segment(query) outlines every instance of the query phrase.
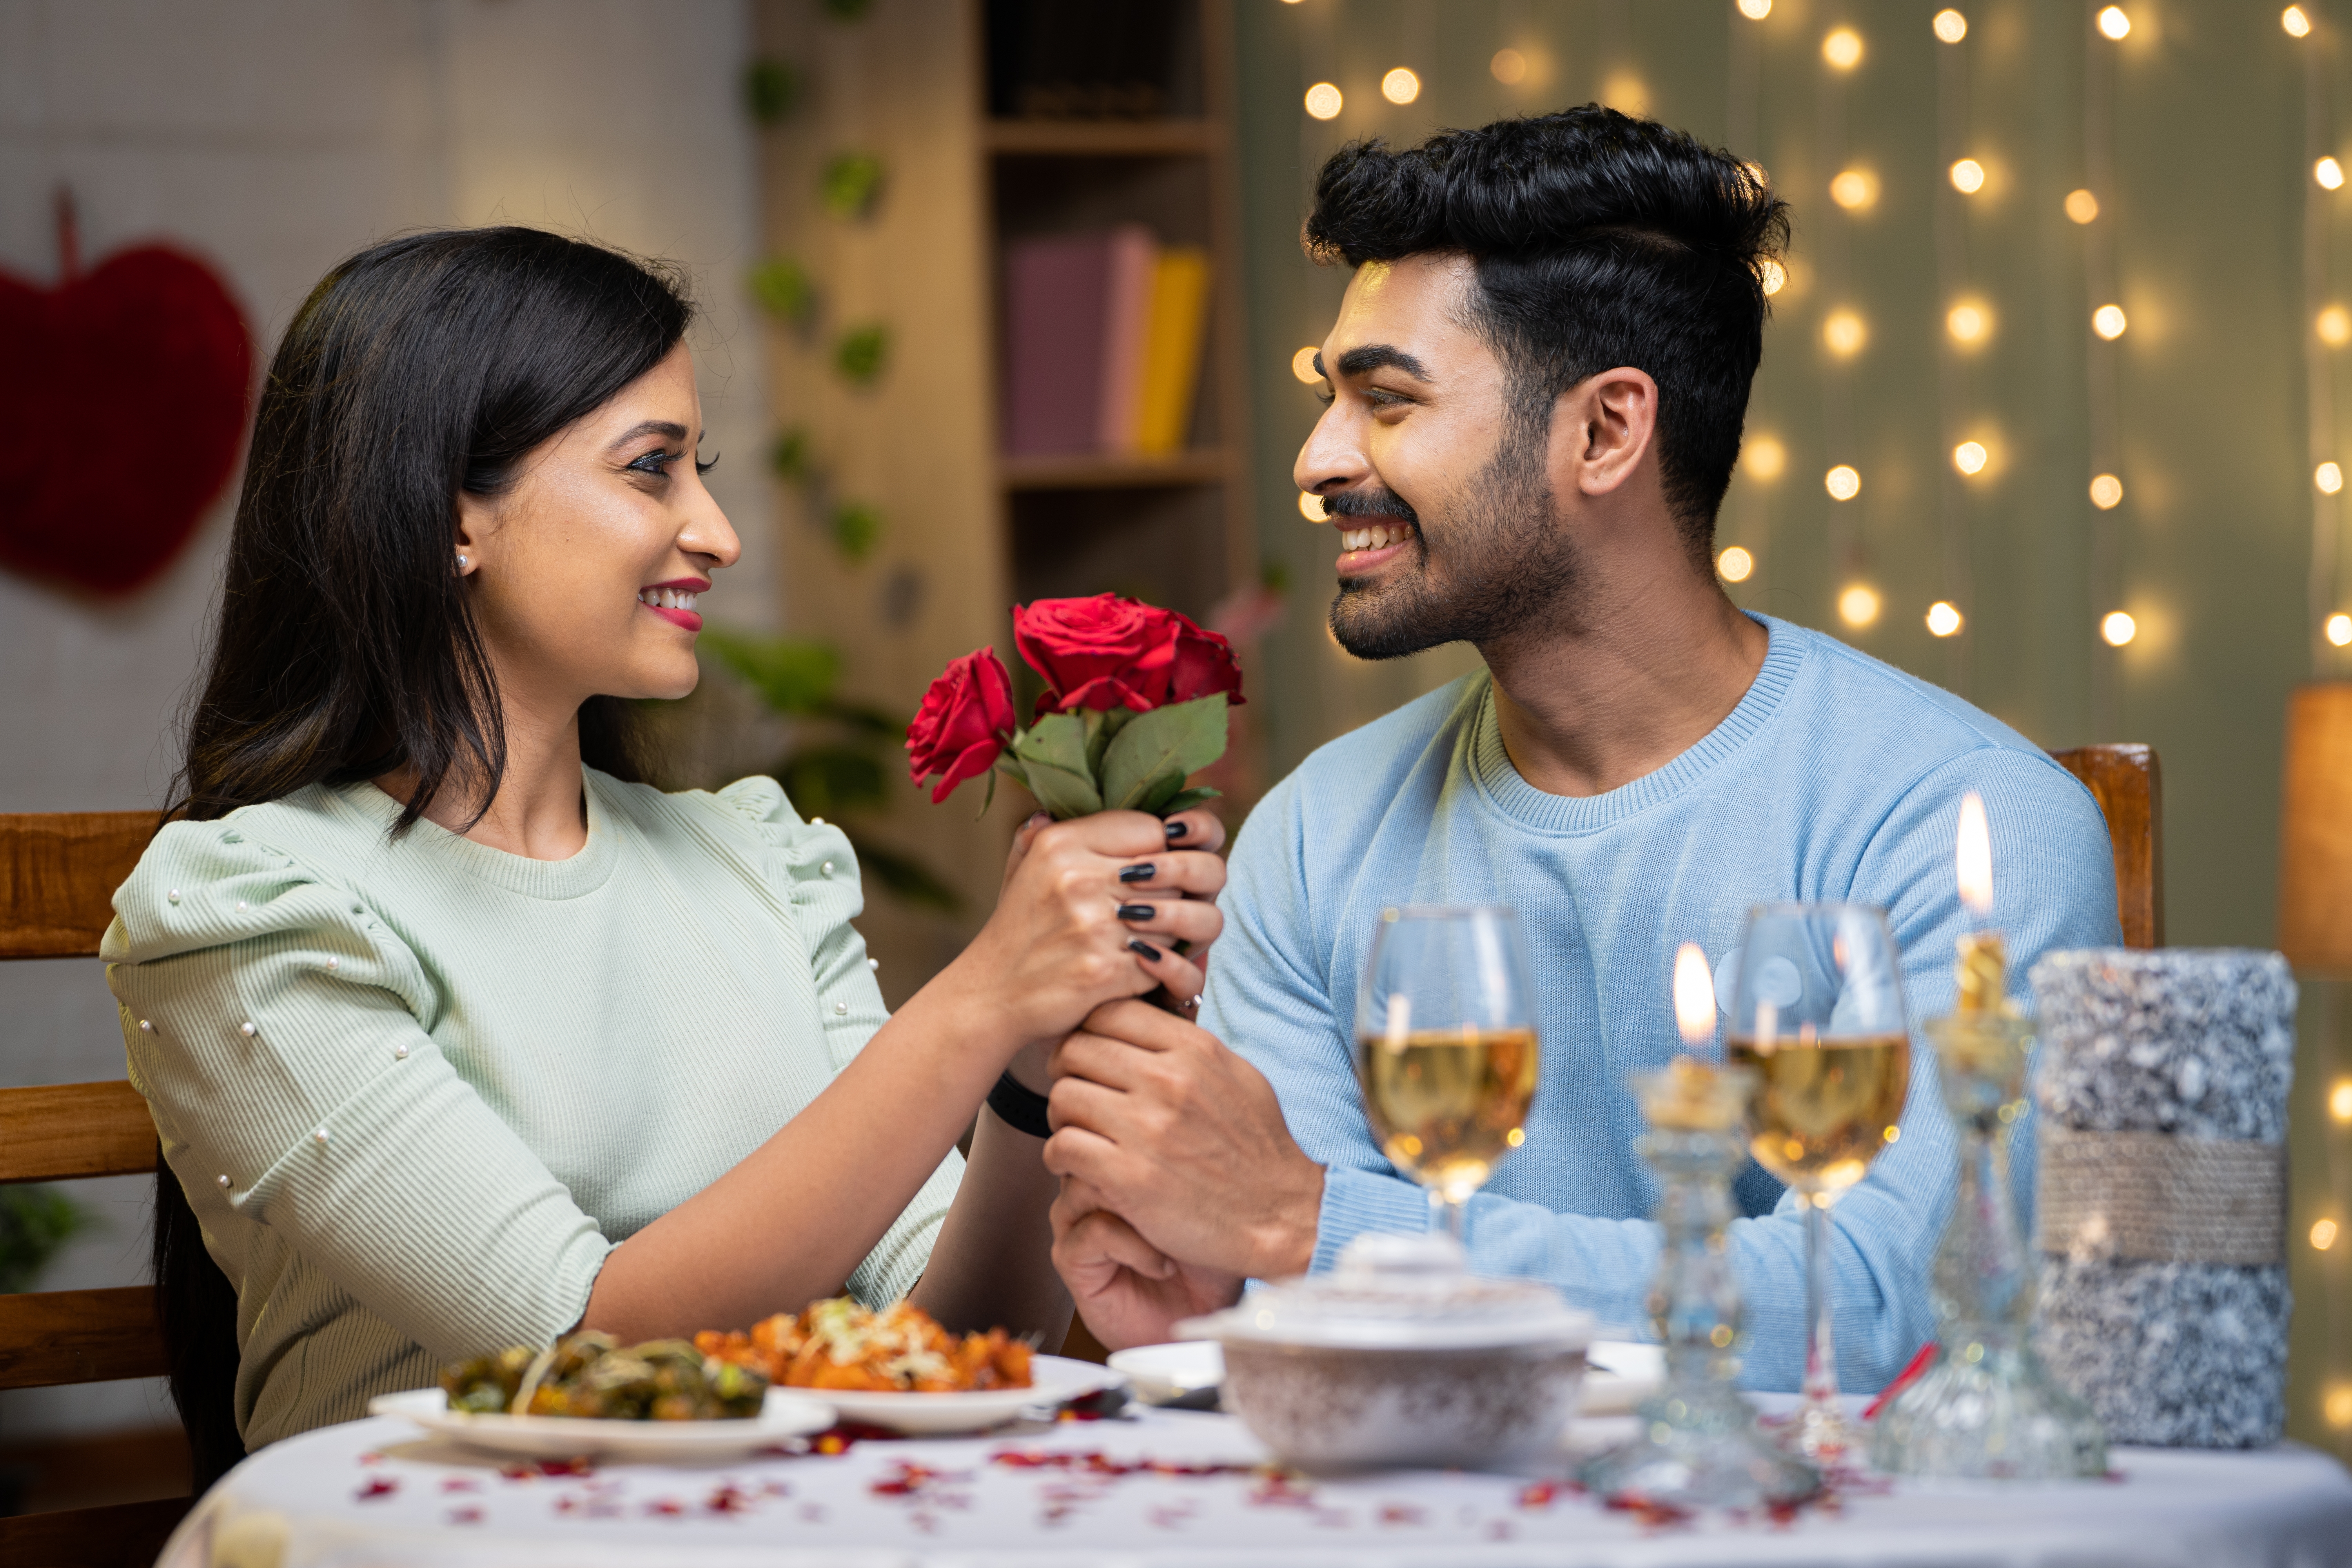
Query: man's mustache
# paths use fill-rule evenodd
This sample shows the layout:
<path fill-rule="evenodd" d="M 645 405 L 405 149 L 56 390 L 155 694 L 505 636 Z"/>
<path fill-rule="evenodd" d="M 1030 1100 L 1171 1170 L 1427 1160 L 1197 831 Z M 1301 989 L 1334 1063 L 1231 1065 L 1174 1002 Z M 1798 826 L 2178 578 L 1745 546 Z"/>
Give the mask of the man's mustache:
<path fill-rule="evenodd" d="M 1363 517 L 1387 516 L 1401 519 L 1418 528 L 1418 516 L 1413 508 L 1391 490 L 1353 490 L 1327 495 L 1322 498 L 1326 516 Z"/>

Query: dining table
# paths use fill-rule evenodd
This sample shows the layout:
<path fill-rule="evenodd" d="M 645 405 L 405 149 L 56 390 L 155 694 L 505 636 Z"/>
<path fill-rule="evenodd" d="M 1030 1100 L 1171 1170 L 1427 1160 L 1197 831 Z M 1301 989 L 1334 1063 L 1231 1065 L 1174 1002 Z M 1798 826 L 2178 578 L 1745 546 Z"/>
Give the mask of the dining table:
<path fill-rule="evenodd" d="M 166 1545 L 158 1568 L 1240 1568 L 1251 1564 L 1477 1568 L 1481 1565 L 1901 1564 L 1979 1567 L 2309 1568 L 2352 1563 L 2352 1478 L 2335 1458 L 2290 1442 L 2249 1452 L 2117 1447 L 2104 1479 L 2036 1486 L 1939 1483 L 1832 1468 L 1818 1499 L 1785 1511 L 1746 1514 L 1611 1505 L 1573 1482 L 1578 1458 L 1630 1436 L 1638 1415 L 1576 1420 L 1559 1450 L 1503 1471 L 1402 1470 L 1315 1477 L 1286 1468 L 1231 1415 L 1129 1404 L 1108 1415 L 1035 1416 L 981 1435 L 899 1440 L 849 1427 L 721 1462 L 695 1465 L 524 1460 L 467 1449 L 391 1415 L 336 1425 L 274 1444 L 249 1457 L 209 1490 Z M 1790 1396 L 1752 1395 L 1769 1419 Z"/>

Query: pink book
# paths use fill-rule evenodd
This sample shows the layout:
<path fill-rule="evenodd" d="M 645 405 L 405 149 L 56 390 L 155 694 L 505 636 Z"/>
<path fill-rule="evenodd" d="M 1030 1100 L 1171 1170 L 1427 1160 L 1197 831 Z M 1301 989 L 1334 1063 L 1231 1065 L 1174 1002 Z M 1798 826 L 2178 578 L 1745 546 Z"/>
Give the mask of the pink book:
<path fill-rule="evenodd" d="M 1112 237 L 1096 234 L 1019 240 L 1007 246 L 1004 264 L 1005 333 L 1004 450 L 1015 456 L 1077 453 L 1095 449 L 1102 425 L 1103 375 L 1112 277 Z"/>
<path fill-rule="evenodd" d="M 1108 285 L 1106 302 L 1106 326 L 1097 447 L 1105 452 L 1131 452 L 1139 448 L 1141 390 L 1159 248 L 1151 231 L 1140 225 L 1130 224 L 1113 228 L 1108 237 Z"/>

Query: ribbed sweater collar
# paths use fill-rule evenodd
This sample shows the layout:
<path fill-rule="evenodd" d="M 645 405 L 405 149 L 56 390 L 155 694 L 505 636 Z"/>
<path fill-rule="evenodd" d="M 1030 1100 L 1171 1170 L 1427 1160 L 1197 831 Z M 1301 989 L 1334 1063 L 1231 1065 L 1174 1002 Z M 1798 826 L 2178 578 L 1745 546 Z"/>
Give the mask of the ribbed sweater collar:
<path fill-rule="evenodd" d="M 1769 634 L 1768 656 L 1741 700 L 1710 732 L 1661 768 L 1613 790 L 1586 798 L 1544 793 L 1524 780 L 1511 763 L 1502 740 L 1491 677 L 1482 696 L 1472 736 L 1470 767 L 1474 782 L 1493 806 L 1517 824 L 1536 832 L 1571 835 L 1598 831 L 1677 795 L 1737 751 L 1770 719 L 1792 684 L 1807 653 L 1803 634 L 1784 621 L 1748 612 Z"/>
<path fill-rule="evenodd" d="M 600 796 L 600 786 L 610 783 L 593 769 L 583 769 L 588 830 L 586 845 L 574 856 L 561 861 L 540 860 L 487 847 L 425 820 L 418 821 L 400 841 L 386 843 L 387 853 L 413 858 L 412 863 L 464 875 L 528 897 L 557 901 L 583 896 L 604 887 L 617 862 L 619 846 L 614 817 Z M 400 803 L 371 783 L 360 782 L 331 791 L 339 804 L 373 824 L 380 834 L 387 834 L 402 812 Z"/>

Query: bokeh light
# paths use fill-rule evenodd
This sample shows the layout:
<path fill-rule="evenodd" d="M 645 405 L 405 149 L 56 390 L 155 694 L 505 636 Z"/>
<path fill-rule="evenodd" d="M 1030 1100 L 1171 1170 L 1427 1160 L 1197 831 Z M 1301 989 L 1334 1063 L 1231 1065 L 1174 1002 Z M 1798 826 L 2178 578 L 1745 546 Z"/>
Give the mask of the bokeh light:
<path fill-rule="evenodd" d="M 1838 27 L 1825 36 L 1822 47 L 1822 55 L 1826 63 L 1838 70 L 1850 70 L 1858 65 L 1864 57 L 1864 47 L 1861 36 L 1851 27 Z"/>
<path fill-rule="evenodd" d="M 1824 488 L 1832 499 L 1842 501 L 1851 500 L 1858 494 L 1861 488 L 1861 478 L 1857 470 L 1850 465 L 1840 464 L 1831 468 L 1824 475 Z"/>
<path fill-rule="evenodd" d="M 2339 1429 L 2352 1427 L 2352 1384 L 2336 1384 L 2330 1387 L 2326 1394 L 2323 1403 L 2323 1416 L 2330 1426 Z"/>
<path fill-rule="evenodd" d="M 2132 26 L 2131 19 L 2120 6 L 2111 5 L 2103 8 L 2096 16 L 2096 25 L 2099 31 L 2109 39 L 2118 41 L 2128 36 Z"/>
<path fill-rule="evenodd" d="M 2323 156 L 2314 163 L 2314 178 L 2323 188 L 2332 191 L 2342 188 L 2345 183 L 2345 174 L 2340 162 L 2333 156 Z"/>
<path fill-rule="evenodd" d="M 1743 547 L 1732 546 L 1722 552 L 1717 559 L 1717 572 L 1727 582 L 1738 583 L 1746 581 L 1754 572 L 1755 562 L 1752 553 Z"/>
<path fill-rule="evenodd" d="M 2352 341 L 2352 313 L 2341 305 L 2329 305 L 2322 310 L 2315 318 L 2315 330 L 2322 341 L 2332 347 L 2340 347 Z"/>
<path fill-rule="evenodd" d="M 1319 523 L 1328 521 L 1329 515 L 1326 510 L 1321 496 L 1310 491 L 1300 491 L 1298 500 L 1298 508 L 1301 515 L 1310 521 Z"/>
<path fill-rule="evenodd" d="M 2352 1079 L 2339 1079 L 2332 1085 L 2328 1101 L 2329 1112 L 2333 1119 L 2340 1122 L 2352 1122 Z"/>
<path fill-rule="evenodd" d="M 2314 472 L 2314 484 L 2322 493 L 2332 495 L 2339 492 L 2343 489 L 2344 478 L 2342 468 L 2335 461 L 2326 461 L 2317 465 Z"/>
<path fill-rule="evenodd" d="M 1990 455 L 1985 446 L 1976 440 L 1968 440 L 1956 446 L 1952 453 L 1952 461 L 1956 469 L 1964 475 L 1973 476 L 1982 471 L 1988 463 Z"/>
<path fill-rule="evenodd" d="M 1419 97 L 1422 83 L 1416 73 L 1407 68 L 1398 67 L 1388 71 L 1382 78 L 1381 89 L 1383 97 L 1392 103 L 1402 106 L 1412 102 Z"/>
<path fill-rule="evenodd" d="M 1926 616 L 1926 624 L 1932 636 L 1941 638 L 1948 637 L 1958 634 L 1964 625 L 1964 617 L 1956 606 L 1945 601 L 1937 601 L 1929 607 Z"/>
<path fill-rule="evenodd" d="M 1850 210 L 1864 209 L 1874 204 L 1879 193 L 1879 182 L 1874 174 L 1864 169 L 1850 168 L 1840 172 L 1830 183 L 1830 193 L 1833 201 L 1841 207 Z"/>
<path fill-rule="evenodd" d="M 2282 28 L 2291 37 L 2300 38 L 2306 37 L 2313 28 L 2308 16 L 2300 5 L 2291 5 L 2284 8 L 2280 17 Z"/>
<path fill-rule="evenodd" d="M 1846 625 L 1856 629 L 1866 628 L 1876 622 L 1881 610 L 1881 598 L 1877 591 L 1867 584 L 1858 583 L 1848 585 L 1841 593 L 1837 602 L 1838 613 Z"/>
<path fill-rule="evenodd" d="M 1784 265 L 1776 258 L 1766 257 L 1759 263 L 1759 276 L 1763 292 L 1769 297 L 1776 295 L 1786 286 L 1787 273 Z"/>
<path fill-rule="evenodd" d="M 2087 225 L 2095 220 L 2099 214 L 2100 206 L 2096 196 L 2086 188 L 2079 188 L 2069 193 L 2063 202 L 2063 209 L 2068 218 L 2078 225 Z"/>
<path fill-rule="evenodd" d="M 1769 435 L 1759 435 L 1748 438 L 1744 444 L 1739 459 L 1740 467 L 1759 480 L 1769 482 L 1778 479 L 1785 469 L 1786 449 L 1779 439 Z"/>
<path fill-rule="evenodd" d="M 1489 61 L 1490 73 L 1496 80 L 1506 85 L 1516 86 L 1524 81 L 1528 74 L 1528 63 L 1524 54 L 1514 48 L 1506 47 L 1496 52 Z"/>
<path fill-rule="evenodd" d="M 2309 1235 L 2310 1243 L 2315 1250 L 2324 1251 L 2329 1250 L 2337 1237 L 2339 1228 L 2335 1219 L 2323 1217 L 2313 1224 Z"/>
<path fill-rule="evenodd" d="M 2095 506 L 2101 510 L 2111 510 L 2121 502 L 2124 493 L 2124 488 L 2118 476 L 2112 473 L 2100 473 L 2090 481 L 2089 497 Z"/>
<path fill-rule="evenodd" d="M 1955 188 L 1963 194 L 1975 194 L 1982 188 L 1986 178 L 1984 168 L 1977 160 L 1963 157 L 1953 163 L 1948 171 L 1950 182 Z"/>
<path fill-rule="evenodd" d="M 2099 307 L 2094 313 L 2092 321 L 2093 331 L 2102 339 L 2112 341 L 2123 335 L 2127 326 L 2127 318 L 2119 305 L 2110 303 Z"/>
<path fill-rule="evenodd" d="M 2329 616 L 2326 619 L 2324 629 L 2326 639 L 2331 645 L 2341 647 L 2352 644 L 2352 615 L 2339 613 Z"/>
<path fill-rule="evenodd" d="M 1325 80 L 1307 89 L 1304 100 L 1307 112 L 1316 120 L 1328 121 L 1339 116 L 1344 105 L 1344 96 L 1337 85 Z"/>
<path fill-rule="evenodd" d="M 1742 16 L 1751 20 L 1761 20 L 1769 16 L 1772 8 L 1772 0 L 1737 0 L 1737 7 Z"/>
<path fill-rule="evenodd" d="M 1990 310 L 1979 300 L 1967 300 L 1956 303 L 1947 314 L 1947 331 L 1955 342 L 1964 344 L 1976 344 L 1990 335 L 1992 324 Z"/>
<path fill-rule="evenodd" d="M 1964 15 L 1956 9 L 1947 8 L 1937 12 L 1930 24 L 1935 36 L 1940 41 L 1947 44 L 1958 44 L 1966 37 L 1968 30 L 1968 21 Z"/>
<path fill-rule="evenodd" d="M 1841 309 L 1831 313 L 1823 321 L 1822 341 L 1832 353 L 1842 358 L 1853 356 L 1866 345 L 1868 334 L 1867 327 L 1859 313 L 1848 309 Z"/>
<path fill-rule="evenodd" d="M 1309 344 L 1298 349 L 1290 361 L 1290 367 L 1296 379 L 1304 384 L 1317 384 L 1325 379 L 1316 363 L 1319 350 L 1318 345 Z"/>
<path fill-rule="evenodd" d="M 2122 610 L 2108 613 L 2100 622 L 2100 635 L 2110 647 L 2121 647 L 2130 643 L 2136 636 L 2137 627 L 2134 617 Z"/>

